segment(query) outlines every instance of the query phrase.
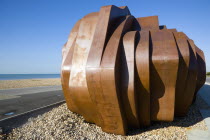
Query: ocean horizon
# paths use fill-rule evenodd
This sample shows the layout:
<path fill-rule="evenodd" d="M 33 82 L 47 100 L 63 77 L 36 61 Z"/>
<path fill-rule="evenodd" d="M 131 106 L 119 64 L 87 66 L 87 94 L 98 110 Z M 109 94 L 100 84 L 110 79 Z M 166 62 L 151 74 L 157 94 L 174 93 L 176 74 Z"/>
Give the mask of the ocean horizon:
<path fill-rule="evenodd" d="M 26 79 L 38 79 L 53 78 L 60 78 L 60 74 L 0 74 L 0 80 L 11 80 Z"/>

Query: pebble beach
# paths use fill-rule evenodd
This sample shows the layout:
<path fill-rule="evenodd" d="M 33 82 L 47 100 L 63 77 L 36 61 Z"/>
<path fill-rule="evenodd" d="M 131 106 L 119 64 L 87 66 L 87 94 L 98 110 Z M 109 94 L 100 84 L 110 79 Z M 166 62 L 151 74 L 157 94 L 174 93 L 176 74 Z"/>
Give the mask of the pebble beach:
<path fill-rule="evenodd" d="M 127 136 L 116 135 L 103 132 L 97 125 L 86 122 L 83 117 L 77 114 L 72 112 L 67 108 L 66 103 L 54 108 L 48 112 L 46 112 L 36 117 L 29 117 L 28 121 L 19 127 L 15 128 L 8 134 L 4 134 L 2 129 L 0 127 L 0 139 L 11 140 L 20 140 L 39 139 L 62 140 L 92 140 L 96 139 L 105 140 L 135 140 L 139 139 L 155 140 L 178 140 L 180 139 L 187 140 L 187 131 L 192 129 L 207 130 L 207 128 L 198 108 L 201 104 L 202 105 L 206 103 L 198 96 L 196 101 L 190 108 L 187 116 L 183 117 L 175 117 L 174 122 L 153 122 L 151 126 L 147 128 L 138 129 L 130 130 Z M 29 87 L 59 85 L 61 84 L 59 77 L 54 79 L 36 79 L 14 80 L 8 80 L 0 81 L 0 89 L 22 88 Z"/>
<path fill-rule="evenodd" d="M 47 86 L 57 85 L 61 85 L 61 79 L 59 78 L 50 78 L 48 79 L 26 79 L 22 80 L 24 79 L 20 80 L 0 80 L 0 89 L 5 89 L 20 88 L 34 87 Z"/>
<path fill-rule="evenodd" d="M 91 124 L 86 122 L 83 117 L 68 110 L 65 103 L 56 108 L 55 108 L 50 111 L 38 116 L 34 118 L 29 118 L 25 124 L 20 127 L 13 129 L 11 133 L 4 137 L 4 139 L 13 140 L 19 140 L 40 139 L 63 140 L 91 140 L 95 139 L 106 140 L 135 140 L 140 139 L 145 140 L 143 139 L 152 140 L 180 140 L 178 139 L 187 140 L 187 134 L 186 136 L 187 131 L 192 129 L 207 130 L 207 128 L 200 113 L 198 109 L 198 105 L 203 102 L 199 97 L 195 104 L 191 106 L 188 113 L 186 117 L 177 118 L 172 122 L 166 123 L 168 122 L 153 122 L 151 126 L 147 128 L 135 130 L 130 130 L 127 136 L 116 135 L 103 132 L 100 127 L 96 126 L 95 124 Z"/>

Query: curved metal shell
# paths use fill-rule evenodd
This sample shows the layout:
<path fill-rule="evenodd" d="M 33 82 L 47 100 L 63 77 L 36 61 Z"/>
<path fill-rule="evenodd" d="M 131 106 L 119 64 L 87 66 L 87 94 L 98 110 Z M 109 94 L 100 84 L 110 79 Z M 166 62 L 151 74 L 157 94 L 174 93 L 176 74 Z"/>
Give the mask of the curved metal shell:
<path fill-rule="evenodd" d="M 139 126 L 138 110 L 137 99 L 135 84 L 136 84 L 136 80 L 135 75 L 136 75 L 135 62 L 135 58 L 136 41 L 135 41 L 138 34 L 138 32 L 136 31 L 132 31 L 127 33 L 126 33 L 123 38 L 123 47 L 121 53 L 121 72 L 122 76 L 120 76 L 121 86 L 121 92 L 124 110 L 126 115 L 127 122 L 129 127 L 134 127 L 138 128 Z"/>
<path fill-rule="evenodd" d="M 177 47 L 179 55 L 179 61 L 177 77 L 176 87 L 175 104 L 175 114 L 178 116 L 182 116 L 183 104 L 186 101 L 184 100 L 186 99 L 182 98 L 185 93 L 185 88 L 187 84 L 187 77 L 189 69 L 190 57 L 190 52 L 189 47 L 190 47 L 188 43 L 187 38 L 185 34 L 181 32 L 176 32 L 178 33 L 173 33 L 177 44 Z"/>
<path fill-rule="evenodd" d="M 78 32 L 77 37 L 74 48 L 74 52 L 72 60 L 71 74 L 69 82 L 69 93 L 74 103 L 77 107 L 77 108 L 76 112 L 84 116 L 85 119 L 90 122 L 94 122 L 100 124 L 100 122 L 97 116 L 98 114 L 95 104 L 91 100 L 87 85 L 86 77 L 86 73 L 85 71 L 87 59 L 91 45 L 98 18 L 98 13 L 92 13 L 82 18 Z"/>
<path fill-rule="evenodd" d="M 67 42 L 64 46 L 62 50 L 62 55 L 63 57 L 61 67 L 61 80 L 63 92 L 67 103 L 68 108 L 74 112 L 76 112 L 76 107 L 73 102 L 71 96 L 70 98 L 69 89 L 69 81 L 71 70 L 72 62 L 72 58 L 73 56 L 75 43 L 78 32 L 78 31 L 80 24 L 81 20 L 79 20 L 75 25 L 72 30 L 70 34 Z"/>
<path fill-rule="evenodd" d="M 140 31 L 139 33 L 140 35 L 138 44 L 136 49 L 135 56 L 137 71 L 136 81 L 137 95 L 139 118 L 140 125 L 145 126 L 151 125 L 150 124 L 150 101 L 151 94 L 150 91 L 150 56 L 149 58 L 150 50 L 150 38 L 149 31 Z"/>
<path fill-rule="evenodd" d="M 105 98 L 104 99 L 105 103 L 101 109 L 104 111 L 103 116 L 104 121 L 105 125 L 102 129 L 107 132 L 112 132 L 121 134 L 125 134 L 127 129 L 127 123 L 126 125 L 125 115 L 122 106 L 120 91 L 120 80 L 119 82 L 120 71 L 119 67 L 120 61 L 120 52 L 122 48 L 122 38 L 125 33 L 131 30 L 134 17 L 132 16 L 128 16 L 125 20 L 121 21 L 121 23 L 111 36 L 109 42 L 108 42 L 105 50 L 104 53 L 101 64 L 101 73 L 100 71 L 101 77 L 102 93 L 98 94 L 103 94 Z M 110 117 L 110 111 L 112 115 Z"/>
<path fill-rule="evenodd" d="M 173 121 L 174 116 L 182 116 L 186 114 L 198 91 L 204 84 L 206 77 L 206 70 L 204 54 L 183 32 L 179 32 L 175 29 L 167 29 L 166 26 L 159 26 L 158 17 L 154 16 L 137 18 L 133 17 L 127 7 L 118 7 L 111 5 L 102 7 L 99 12 L 88 14 L 76 23 L 71 32 L 67 41 L 62 50 L 63 59 L 61 66 L 61 80 L 64 93 L 68 108 L 72 111 L 82 115 L 87 122 L 95 123 L 101 127 L 103 131 L 111 133 L 125 135 L 129 128 L 139 128 L 150 125 L 152 121 Z"/>
<path fill-rule="evenodd" d="M 154 31 L 150 31 L 151 35 L 152 46 L 151 55 L 151 61 L 152 61 L 150 70 L 151 81 L 150 90 L 151 88 L 151 120 L 156 121 L 173 121 L 174 116 L 175 98 L 175 89 L 177 76 L 178 68 L 178 64 L 179 60 L 177 48 L 172 32 L 171 32 L 167 30 L 152 30 Z"/>

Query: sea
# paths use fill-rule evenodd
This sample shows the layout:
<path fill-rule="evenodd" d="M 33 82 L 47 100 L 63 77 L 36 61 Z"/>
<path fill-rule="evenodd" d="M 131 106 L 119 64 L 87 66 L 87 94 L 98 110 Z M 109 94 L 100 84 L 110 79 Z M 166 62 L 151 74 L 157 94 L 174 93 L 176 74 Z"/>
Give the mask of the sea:
<path fill-rule="evenodd" d="M 0 80 L 9 80 L 24 79 L 39 79 L 54 78 L 60 78 L 60 74 L 0 74 Z"/>

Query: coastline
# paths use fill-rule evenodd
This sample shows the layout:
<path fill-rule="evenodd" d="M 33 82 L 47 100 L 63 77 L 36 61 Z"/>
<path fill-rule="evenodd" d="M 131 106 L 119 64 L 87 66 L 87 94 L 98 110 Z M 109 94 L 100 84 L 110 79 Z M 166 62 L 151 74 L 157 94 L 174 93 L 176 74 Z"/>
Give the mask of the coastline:
<path fill-rule="evenodd" d="M 47 78 L 43 79 L 37 78 L 39 79 L 34 78 L 36 79 L 25 79 L 9 80 L 0 80 L 0 89 L 7 89 L 20 88 L 35 87 L 46 86 L 61 85 L 61 79 L 59 78 Z"/>
<path fill-rule="evenodd" d="M 0 74 L 0 80 L 14 80 L 29 79 L 41 79 L 56 78 L 60 78 L 60 74 Z"/>

